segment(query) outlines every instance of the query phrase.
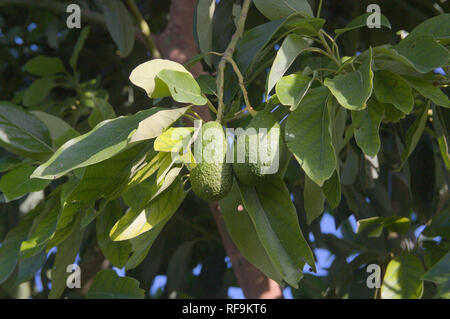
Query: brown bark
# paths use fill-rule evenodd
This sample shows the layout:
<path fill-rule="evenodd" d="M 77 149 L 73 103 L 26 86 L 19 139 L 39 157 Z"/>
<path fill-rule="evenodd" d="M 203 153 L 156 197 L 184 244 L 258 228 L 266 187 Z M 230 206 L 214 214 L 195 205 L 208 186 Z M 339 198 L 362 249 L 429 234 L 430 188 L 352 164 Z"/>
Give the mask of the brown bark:
<path fill-rule="evenodd" d="M 172 0 L 169 23 L 165 31 L 161 34 L 155 37 L 155 42 L 163 57 L 183 64 L 198 53 L 197 47 L 192 33 L 193 27 L 193 17 L 196 0 Z M 283 298 L 282 290 L 278 284 L 249 263 L 245 259 L 234 244 L 227 231 L 217 202 L 211 202 L 210 208 L 213 215 L 223 241 L 224 247 L 231 261 L 234 272 L 246 298 L 270 299 Z M 197 106 L 193 109 L 206 121 L 213 119 L 207 106 Z M 200 63 L 198 63 L 190 69 L 194 76 L 204 73 Z"/>

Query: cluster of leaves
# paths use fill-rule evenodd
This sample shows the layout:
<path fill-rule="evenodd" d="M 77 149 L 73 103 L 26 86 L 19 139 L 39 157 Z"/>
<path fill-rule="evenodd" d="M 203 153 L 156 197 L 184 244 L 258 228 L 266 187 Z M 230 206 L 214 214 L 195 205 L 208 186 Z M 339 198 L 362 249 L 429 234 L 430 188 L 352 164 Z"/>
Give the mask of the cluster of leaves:
<path fill-rule="evenodd" d="M 293 286 L 297 297 L 373 297 L 374 293 L 365 284 L 367 264 L 379 264 L 383 270 L 383 285 L 376 295 L 385 298 L 449 297 L 448 250 L 450 204 L 448 194 L 448 171 L 450 167 L 448 127 L 450 101 L 441 89 L 447 85 L 448 78 L 433 71 L 440 67 L 448 71 L 450 26 L 448 13 L 425 21 L 395 45 L 376 46 L 354 55 L 341 57 L 338 39 L 351 30 L 364 27 L 368 14 L 356 18 L 332 37 L 323 28 L 326 20 L 315 16 L 308 2 L 303 0 L 270 1 L 254 0 L 254 15 L 263 14 L 265 22 L 247 28 L 238 42 L 232 58 L 244 79 L 245 91 L 230 64 L 225 68 L 224 93 L 210 74 L 194 78 L 187 68 L 200 60 L 211 74 L 218 69 L 220 58 L 211 52 L 223 52 L 229 43 L 240 15 L 241 5 L 230 1 L 198 0 L 194 31 L 201 53 L 185 66 L 167 60 L 155 59 L 139 65 L 130 75 L 131 82 L 144 89 L 154 105 L 132 115 L 118 116 L 108 101 L 108 93 L 94 81 L 81 82 L 77 66 L 78 57 L 89 34 L 88 27 L 82 30 L 67 66 L 58 58 L 39 56 L 27 62 L 23 69 L 36 77 L 31 85 L 9 102 L 0 102 L 0 146 L 8 152 L 0 161 L 0 189 L 5 202 L 15 201 L 30 193 L 45 190 L 45 197 L 24 215 L 5 237 L 0 248 L 0 285 L 11 288 L 29 280 L 46 263 L 46 253 L 56 246 L 57 251 L 52 268 L 50 297 L 58 298 L 65 292 L 67 269 L 93 232 L 103 254 L 113 266 L 132 270 L 142 264 L 189 194 L 188 174 L 192 166 L 190 153 L 182 152 L 194 129 L 180 119 L 200 119 L 190 105 L 208 107 L 214 112 L 221 96 L 225 103 L 223 125 L 230 127 L 244 127 L 251 116 L 241 109 L 247 93 L 256 110 L 270 109 L 280 120 L 291 156 L 284 164 L 284 178 L 278 177 L 254 187 L 235 182 L 231 191 L 220 203 L 227 230 L 236 245 L 247 260 L 275 281 Z M 114 271 L 106 270 L 98 273 L 87 297 L 144 297 L 144 292 L 133 278 L 116 278 Z M 200 241 L 212 241 L 204 236 L 185 241 L 173 254 L 167 270 L 169 275 L 168 290 L 187 294 L 183 280 L 189 265 L 187 261 Z M 311 248 L 326 247 L 337 256 L 325 278 L 302 273 L 306 263 L 315 272 L 314 256 Z M 332 213 L 343 232 L 342 238 L 320 232 L 318 220 L 324 211 Z M 122 55 L 127 55 L 134 46 L 119 33 L 127 29 L 108 25 Z M 76 94 L 45 107 L 52 91 L 58 88 L 71 90 Z M 419 225 L 426 225 L 422 240 L 416 240 L 413 230 Z M 352 213 L 358 221 L 357 233 L 351 230 L 348 218 Z M 165 107 L 172 100 L 189 106 Z M 380 21 L 385 28 L 391 26 L 384 15 Z M 180 150 L 180 157 L 172 157 L 173 150 Z M 357 254 L 356 258 L 347 263 L 347 257 Z M 260 104 L 262 94 L 267 100 Z"/>

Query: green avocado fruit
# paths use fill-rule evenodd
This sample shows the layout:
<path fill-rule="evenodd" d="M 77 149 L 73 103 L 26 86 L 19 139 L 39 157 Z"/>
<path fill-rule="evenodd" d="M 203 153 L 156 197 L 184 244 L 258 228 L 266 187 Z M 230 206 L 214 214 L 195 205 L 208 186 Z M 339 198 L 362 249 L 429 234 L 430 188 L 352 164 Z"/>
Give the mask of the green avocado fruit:
<path fill-rule="evenodd" d="M 258 150 L 260 146 L 259 140 L 257 136 L 249 137 L 250 135 L 243 135 L 239 145 L 239 135 L 234 144 L 234 156 L 233 169 L 236 176 L 240 182 L 249 185 L 255 185 L 264 179 L 269 178 L 275 175 L 280 171 L 283 160 L 287 154 L 287 152 L 283 138 L 282 128 L 273 114 L 267 110 L 257 112 L 246 128 L 254 128 L 256 133 L 261 132 L 259 129 L 266 128 L 268 137 L 267 148 L 267 155 L 265 159 L 260 158 Z M 242 160 L 242 155 L 238 161 L 238 147 L 242 149 L 242 138 L 244 138 L 245 147 L 244 162 Z M 269 167 L 272 165 L 279 168 L 274 172 L 263 172 L 262 167 Z M 269 142 L 272 135 L 277 142 L 273 144 Z M 275 155 L 278 148 L 278 156 Z M 273 162 L 278 160 L 278 163 Z"/>
<path fill-rule="evenodd" d="M 196 141 L 194 156 L 198 165 L 190 171 L 190 180 L 192 189 L 197 196 L 207 201 L 216 201 L 225 197 L 231 189 L 233 182 L 232 164 L 226 162 L 227 142 L 224 131 L 220 123 L 211 121 L 203 124 L 199 132 L 199 137 L 201 137 L 201 141 Z M 201 148 L 201 154 L 197 151 Z"/>

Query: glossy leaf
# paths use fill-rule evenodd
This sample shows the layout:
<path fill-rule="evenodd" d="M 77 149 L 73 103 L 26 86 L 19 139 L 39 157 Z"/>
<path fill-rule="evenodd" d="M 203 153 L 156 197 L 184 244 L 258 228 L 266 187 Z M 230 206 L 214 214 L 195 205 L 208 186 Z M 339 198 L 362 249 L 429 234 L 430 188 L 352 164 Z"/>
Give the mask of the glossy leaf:
<path fill-rule="evenodd" d="M 105 21 L 109 32 L 112 38 L 116 44 L 119 50 L 122 57 L 128 56 L 133 49 L 135 36 L 134 35 L 134 27 L 133 23 L 132 18 L 126 7 L 122 1 L 108 0 L 101 0 L 103 13 L 104 13 Z"/>
<path fill-rule="evenodd" d="M 401 156 L 402 161 L 401 166 L 402 167 L 408 158 L 414 150 L 420 139 L 424 130 L 428 117 L 429 103 L 426 107 L 422 107 L 416 119 L 413 123 L 408 129 L 406 135 L 405 148 L 402 153 Z"/>
<path fill-rule="evenodd" d="M 276 177 L 264 184 L 254 187 L 246 186 L 239 183 L 239 188 L 243 203 L 255 227 L 262 244 L 274 265 L 283 276 L 286 282 L 295 288 L 302 275 L 302 267 L 306 262 L 315 270 L 314 258 L 308 245 L 301 232 L 295 208 L 290 198 L 289 193 L 281 178 Z"/>
<path fill-rule="evenodd" d="M 313 16 L 312 10 L 307 0 L 282 0 L 278 1 L 264 0 L 254 0 L 254 3 L 258 10 L 270 20 L 274 20 L 289 16 L 294 13 L 300 13 L 306 16 Z"/>
<path fill-rule="evenodd" d="M 42 76 L 53 75 L 53 74 L 65 72 L 65 68 L 61 61 L 58 57 L 50 57 L 42 55 L 35 57 L 27 62 L 24 67 L 25 71 L 37 76 Z"/>
<path fill-rule="evenodd" d="M 171 95 L 174 100 L 181 103 L 190 103 L 196 105 L 205 105 L 207 101 L 206 98 L 201 95 L 201 91 L 200 87 L 192 75 L 188 73 L 175 70 L 163 69 L 157 74 L 157 78 L 166 84 L 169 89 Z"/>
<path fill-rule="evenodd" d="M 176 181 L 174 186 L 170 188 L 152 201 L 148 205 L 144 210 L 131 208 L 120 220 L 116 222 L 110 233 L 111 240 L 120 241 L 134 238 L 157 227 L 161 223 L 166 223 L 169 218 L 173 215 L 178 208 L 184 198 L 184 192 L 180 190 L 179 183 Z"/>
<path fill-rule="evenodd" d="M 0 102 L 0 146 L 14 153 L 36 159 L 41 159 L 53 151 L 50 136 L 48 130 L 42 122 L 34 116 L 27 113 L 21 108 L 9 102 Z"/>
<path fill-rule="evenodd" d="M 127 241 L 115 242 L 110 239 L 109 234 L 111 229 L 119 218 L 122 217 L 122 211 L 119 202 L 115 201 L 111 201 L 107 206 L 102 213 L 97 217 L 96 224 L 96 234 L 98 243 L 105 257 L 110 261 L 112 265 L 120 269 L 125 266 L 131 253 L 131 244 Z"/>
<path fill-rule="evenodd" d="M 420 279 L 423 273 L 423 268 L 419 259 L 413 255 L 406 253 L 398 256 L 390 261 L 386 269 L 381 290 L 381 299 L 420 299 L 423 293 L 423 283 Z"/>
<path fill-rule="evenodd" d="M 51 275 L 52 285 L 51 290 L 49 294 L 49 299 L 55 299 L 60 298 L 62 294 L 67 286 L 67 280 L 71 272 L 67 270 L 69 265 L 74 264 L 76 257 L 79 251 L 84 232 L 83 230 L 80 230 L 80 218 L 79 216 L 70 234 L 62 243 L 58 245 L 54 264 L 52 270 Z"/>
<path fill-rule="evenodd" d="M 366 108 L 366 103 L 372 94 L 373 86 L 373 74 L 371 65 L 372 63 L 372 50 L 369 48 L 369 53 L 357 70 L 347 74 L 342 74 L 337 76 L 332 79 L 326 78 L 323 84 L 328 87 L 341 106 L 351 110 L 360 110 Z"/>
<path fill-rule="evenodd" d="M 50 77 L 44 77 L 35 80 L 25 92 L 23 99 L 23 104 L 26 106 L 32 106 L 38 104 L 44 100 L 50 93 L 53 88 L 57 86 L 56 82 Z"/>
<path fill-rule="evenodd" d="M 327 107 L 327 101 L 329 97 L 329 92 L 324 86 L 310 91 L 305 97 L 297 109 L 290 114 L 287 120 L 285 131 L 285 139 L 289 149 L 300 164 L 307 175 L 318 185 L 322 186 L 325 180 L 330 178 L 336 166 L 336 159 L 334 150 L 331 142 L 330 119 Z"/>
<path fill-rule="evenodd" d="M 271 91 L 289 68 L 294 61 L 305 49 L 309 47 L 309 44 L 301 35 L 291 34 L 285 38 L 280 48 L 277 52 L 277 54 L 271 68 L 268 78 L 267 90 L 266 93 L 270 93 Z"/>
<path fill-rule="evenodd" d="M 235 181 L 229 194 L 219 202 L 221 210 L 227 230 L 231 237 L 234 243 L 238 248 L 240 252 L 245 258 L 247 260 L 270 278 L 279 283 L 283 281 L 283 276 L 274 265 L 266 251 L 259 237 L 256 229 L 247 211 L 243 206 L 237 183 Z"/>
<path fill-rule="evenodd" d="M 426 81 L 418 78 L 414 78 L 409 76 L 403 76 L 406 82 L 413 88 L 418 91 L 421 95 L 427 99 L 429 99 L 437 105 L 449 108 L 450 106 L 450 101 L 447 95 L 443 93 L 441 89 Z"/>
<path fill-rule="evenodd" d="M 171 94 L 167 85 L 162 81 L 156 78 L 156 77 L 161 70 L 173 70 L 190 74 L 183 65 L 173 61 L 161 59 L 154 59 L 138 65 L 136 68 L 135 67 L 129 77 L 131 82 L 135 85 L 145 90 L 149 97 L 154 98 L 160 98 L 172 95 Z"/>
<path fill-rule="evenodd" d="M 365 154 L 371 157 L 376 157 L 381 145 L 379 131 L 380 126 L 384 113 L 384 105 L 373 99 L 370 99 L 366 109 L 359 111 L 352 111 L 352 123 L 355 128 L 354 135 L 355 135 L 355 139 L 358 145 Z"/>
<path fill-rule="evenodd" d="M 47 179 L 55 179 L 75 169 L 95 164 L 112 157 L 125 149 L 132 142 L 133 134 L 140 132 L 137 140 L 141 140 L 155 137 L 153 129 L 150 127 L 150 133 L 145 132 L 146 127 L 140 126 L 141 122 L 155 115 L 157 120 L 160 108 L 153 108 L 148 110 L 142 111 L 130 116 L 122 116 L 112 120 L 108 120 L 99 124 L 91 131 L 83 135 L 66 142 L 48 161 L 37 168 L 32 177 Z"/>
<path fill-rule="evenodd" d="M 408 114 L 412 111 L 414 104 L 414 99 L 412 94 L 412 90 L 410 86 L 403 78 L 396 74 L 383 70 L 375 73 L 374 86 L 374 92 L 376 97 L 379 102 L 384 103 L 389 103 L 394 105 L 397 109 L 406 114 Z"/>
<path fill-rule="evenodd" d="M 323 213 L 325 197 L 323 193 L 321 188 L 307 176 L 305 176 L 304 197 L 304 208 L 305 210 L 307 223 L 310 224 Z"/>
<path fill-rule="evenodd" d="M 339 35 L 346 32 L 359 28 L 366 27 L 367 23 L 368 17 L 372 15 L 374 13 L 369 12 L 359 16 L 353 19 L 345 28 L 337 29 L 335 31 L 336 34 Z M 391 25 L 388 19 L 382 14 L 380 14 L 380 26 L 383 26 L 388 28 L 391 29 Z"/>
<path fill-rule="evenodd" d="M 290 110 L 293 111 L 296 109 L 308 92 L 312 83 L 313 79 L 300 73 L 295 73 L 290 75 L 282 77 L 276 84 L 275 88 L 277 97 L 282 104 L 290 106 Z"/>
<path fill-rule="evenodd" d="M 380 237 L 384 228 L 394 232 L 404 233 L 404 232 L 408 231 L 411 226 L 411 222 L 410 222 L 409 218 L 403 217 L 392 216 L 390 217 L 374 217 L 358 220 L 357 225 L 357 233 L 361 233 L 366 229 L 372 229 L 368 233 L 368 237 Z"/>
<path fill-rule="evenodd" d="M 204 59 L 211 67 L 211 57 L 208 53 L 212 50 L 212 34 L 213 28 L 212 24 L 215 8 L 216 2 L 213 0 L 197 0 L 196 15 L 196 29 L 199 46 L 200 51 L 204 54 Z"/>
<path fill-rule="evenodd" d="M 143 299 L 145 294 L 144 290 L 139 288 L 139 283 L 136 279 L 129 277 L 119 277 L 114 270 L 110 269 L 102 270 L 98 272 L 86 296 L 86 299 Z"/>
<path fill-rule="evenodd" d="M 31 111 L 30 113 L 34 115 L 46 125 L 53 143 L 53 147 L 59 147 L 69 140 L 76 137 L 80 135 L 80 134 L 62 119 L 53 115 L 40 111 Z"/>
<path fill-rule="evenodd" d="M 437 43 L 433 37 L 429 35 L 422 35 L 414 37 L 408 37 L 392 48 L 402 57 L 402 61 L 414 67 L 418 71 L 422 73 L 427 73 L 444 65 L 448 60 L 450 55 L 447 49 L 441 45 Z"/>
<path fill-rule="evenodd" d="M 0 182 L 0 189 L 4 194 L 7 200 L 10 201 L 17 199 L 31 192 L 35 192 L 44 189 L 51 181 L 41 180 L 42 179 L 29 178 L 35 168 L 29 165 L 24 165 L 19 167 L 12 170 L 1 177 Z"/>
<path fill-rule="evenodd" d="M 94 127 L 102 121 L 115 118 L 116 116 L 115 112 L 112 106 L 105 100 L 100 98 L 94 97 L 93 98 L 94 107 L 89 117 L 88 118 L 88 122 L 91 127 Z"/>

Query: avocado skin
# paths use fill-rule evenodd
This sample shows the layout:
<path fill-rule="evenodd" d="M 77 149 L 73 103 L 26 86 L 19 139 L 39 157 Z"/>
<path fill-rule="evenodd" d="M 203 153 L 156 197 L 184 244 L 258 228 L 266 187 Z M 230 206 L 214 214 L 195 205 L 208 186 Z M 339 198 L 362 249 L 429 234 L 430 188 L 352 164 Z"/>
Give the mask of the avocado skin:
<path fill-rule="evenodd" d="M 190 175 L 190 180 L 192 189 L 197 196 L 206 201 L 217 201 L 225 197 L 231 189 L 233 182 L 233 178 L 232 163 L 226 163 L 225 152 L 224 153 L 224 157 L 222 163 L 209 163 L 205 161 L 198 163 L 196 167 L 191 170 Z M 204 124 L 203 125 L 199 134 L 203 134 L 204 130 L 210 128 L 219 128 L 223 134 L 223 144 L 226 149 L 227 143 L 223 129 L 219 123 L 211 121 Z M 202 148 L 204 148 L 207 144 L 206 140 L 203 138 Z"/>
<path fill-rule="evenodd" d="M 235 140 L 234 148 L 235 160 L 233 164 L 233 170 L 239 181 L 245 184 L 254 186 L 266 179 L 278 174 L 278 172 L 273 174 L 261 174 L 261 163 L 259 160 L 255 163 L 249 163 L 249 140 L 247 136 L 245 139 L 245 163 L 237 163 L 237 151 L 236 147 L 237 143 Z M 279 143 L 279 163 L 281 164 L 287 153 L 283 138 L 283 133 L 280 125 L 274 115 L 270 113 L 270 111 L 265 110 L 263 111 L 259 111 L 253 118 L 248 125 L 247 128 L 254 127 L 258 133 L 258 128 L 267 128 L 269 134 L 272 134 L 271 128 L 280 128 Z"/>

